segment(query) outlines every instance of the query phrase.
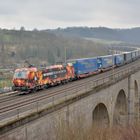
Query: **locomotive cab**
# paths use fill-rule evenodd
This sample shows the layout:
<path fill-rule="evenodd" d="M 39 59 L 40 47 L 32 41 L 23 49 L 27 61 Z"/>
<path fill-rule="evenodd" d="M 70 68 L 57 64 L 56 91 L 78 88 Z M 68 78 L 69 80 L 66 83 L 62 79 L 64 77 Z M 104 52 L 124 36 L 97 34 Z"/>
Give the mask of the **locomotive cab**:
<path fill-rule="evenodd" d="M 35 87 L 38 81 L 37 72 L 37 68 L 23 68 L 19 69 L 16 69 L 13 77 L 13 85 L 12 89 L 15 91 L 26 91 L 33 90 Z"/>

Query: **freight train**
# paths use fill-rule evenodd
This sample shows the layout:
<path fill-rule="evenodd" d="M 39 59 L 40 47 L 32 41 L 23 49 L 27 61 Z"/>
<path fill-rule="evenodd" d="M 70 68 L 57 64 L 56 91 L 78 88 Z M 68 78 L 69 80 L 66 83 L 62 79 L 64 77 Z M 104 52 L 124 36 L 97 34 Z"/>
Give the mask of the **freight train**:
<path fill-rule="evenodd" d="M 131 52 L 123 52 L 122 54 L 118 54 L 102 56 L 87 58 L 76 59 L 68 60 L 66 64 L 64 65 L 54 65 L 47 67 L 43 69 L 38 69 L 34 67 L 16 69 L 13 78 L 13 85 L 12 89 L 15 91 L 20 91 L 30 93 L 30 92 L 34 92 L 40 89 L 44 89 L 53 86 L 66 83 L 70 81 L 76 80 L 81 78 L 86 77 L 100 73 L 111 69 L 117 67 L 124 65 L 133 61 L 134 61 L 140 57 L 140 50 L 135 50 Z"/>

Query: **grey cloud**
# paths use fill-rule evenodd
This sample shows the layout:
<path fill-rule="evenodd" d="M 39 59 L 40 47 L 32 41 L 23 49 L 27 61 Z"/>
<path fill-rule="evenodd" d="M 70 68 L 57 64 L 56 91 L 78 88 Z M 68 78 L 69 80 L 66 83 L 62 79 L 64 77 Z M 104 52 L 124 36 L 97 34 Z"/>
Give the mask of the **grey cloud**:
<path fill-rule="evenodd" d="M 27 0 L 11 0 L 13 1 L 9 0 L 4 0 L 4 1 L 0 3 L 0 15 L 7 15 L 7 14 L 12 16 L 17 14 L 26 6 L 27 2 Z"/>
<path fill-rule="evenodd" d="M 140 26 L 140 18 L 139 20 L 140 12 L 139 14 L 140 1 L 138 0 L 6 0 L 0 3 L 0 26 L 5 23 L 8 26 L 18 26 L 22 23 L 26 26 L 30 28 L 34 26 L 41 28 L 46 28 L 45 25 L 48 27 L 53 27 L 64 26 L 74 25 L 72 26 L 84 24 L 84 26 L 92 26 L 90 25 L 97 26 L 101 25 L 104 26 L 125 26 L 123 25 L 129 26 L 134 24 L 135 25 Z M 9 23 L 6 23 L 6 22 L 10 19 Z"/>

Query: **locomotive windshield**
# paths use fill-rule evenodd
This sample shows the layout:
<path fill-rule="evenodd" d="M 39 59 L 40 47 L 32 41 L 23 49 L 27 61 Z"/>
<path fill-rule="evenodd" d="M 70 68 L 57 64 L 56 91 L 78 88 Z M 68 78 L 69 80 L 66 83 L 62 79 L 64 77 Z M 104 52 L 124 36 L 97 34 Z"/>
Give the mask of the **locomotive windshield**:
<path fill-rule="evenodd" d="M 14 77 L 14 78 L 18 78 L 25 79 L 27 78 L 27 71 L 17 71 L 19 72 L 15 72 Z"/>

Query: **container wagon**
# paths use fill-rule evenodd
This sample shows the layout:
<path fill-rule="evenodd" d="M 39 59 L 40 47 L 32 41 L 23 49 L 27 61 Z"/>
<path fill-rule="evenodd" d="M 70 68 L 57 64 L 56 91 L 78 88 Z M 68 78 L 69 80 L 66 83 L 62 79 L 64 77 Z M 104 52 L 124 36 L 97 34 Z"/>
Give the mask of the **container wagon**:
<path fill-rule="evenodd" d="M 116 66 L 120 66 L 124 64 L 124 54 L 115 54 L 115 64 Z"/>
<path fill-rule="evenodd" d="M 131 52 L 132 60 L 134 60 L 136 59 L 136 51 L 133 51 Z"/>
<path fill-rule="evenodd" d="M 101 56 L 97 58 L 98 60 L 98 68 L 102 70 L 100 71 L 105 71 L 110 69 L 115 66 L 115 58 L 114 60 L 115 56 L 113 55 L 109 55 L 105 56 Z"/>
<path fill-rule="evenodd" d="M 138 57 L 140 57 L 140 49 L 138 49 Z"/>
<path fill-rule="evenodd" d="M 139 55 L 139 51 L 137 49 L 136 51 L 136 59 L 137 59 Z"/>
<path fill-rule="evenodd" d="M 131 52 L 124 52 L 124 60 L 125 64 L 130 63 L 132 60 L 132 56 Z"/>
<path fill-rule="evenodd" d="M 97 58 L 82 58 L 84 59 L 79 59 L 69 60 L 68 63 L 72 63 L 74 67 L 75 73 L 76 78 L 80 78 L 85 77 L 92 74 L 100 72 L 98 71 Z"/>

